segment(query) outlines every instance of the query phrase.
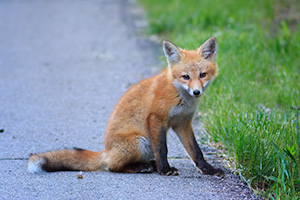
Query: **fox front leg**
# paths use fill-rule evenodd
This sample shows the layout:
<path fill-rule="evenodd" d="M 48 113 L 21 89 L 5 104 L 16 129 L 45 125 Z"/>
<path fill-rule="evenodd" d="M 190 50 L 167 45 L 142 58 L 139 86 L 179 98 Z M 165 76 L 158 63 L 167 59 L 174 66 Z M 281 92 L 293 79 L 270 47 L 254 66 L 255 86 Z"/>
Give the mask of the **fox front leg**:
<path fill-rule="evenodd" d="M 194 133 L 192 127 L 192 122 L 187 122 L 182 126 L 178 126 L 172 127 L 180 139 L 184 146 L 186 150 L 196 165 L 204 174 L 215 175 L 223 177 L 226 175 L 222 169 L 212 167 L 209 163 L 207 163 L 203 156 L 203 154 L 195 138 Z"/>
<path fill-rule="evenodd" d="M 156 168 L 159 174 L 168 176 L 171 175 L 179 175 L 179 173 L 177 169 L 173 167 L 170 167 L 170 166 L 167 159 L 167 153 L 168 153 L 166 137 L 167 132 L 167 128 L 161 122 L 164 120 L 161 120 L 152 114 L 148 119 L 150 137 L 154 154 L 155 156 Z"/>

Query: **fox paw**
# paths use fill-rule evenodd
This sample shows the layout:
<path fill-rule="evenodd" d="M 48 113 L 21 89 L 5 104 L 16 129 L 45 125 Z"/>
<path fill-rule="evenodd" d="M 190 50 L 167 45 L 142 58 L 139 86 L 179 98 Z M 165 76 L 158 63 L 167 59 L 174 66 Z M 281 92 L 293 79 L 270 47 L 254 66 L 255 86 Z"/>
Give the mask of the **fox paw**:
<path fill-rule="evenodd" d="M 213 168 L 211 165 L 204 161 L 205 162 L 203 162 L 199 165 L 198 166 L 203 173 L 204 174 L 210 175 L 214 175 L 224 178 L 225 176 L 225 174 L 223 170 L 219 168 Z"/>
<path fill-rule="evenodd" d="M 140 169 L 139 173 L 151 173 L 155 170 L 154 169 L 152 165 L 145 165 L 144 168 Z"/>
<path fill-rule="evenodd" d="M 208 168 L 203 168 L 200 170 L 204 173 L 202 174 L 211 175 L 215 175 L 220 177 L 223 178 L 225 177 L 225 174 L 223 170 L 219 168 L 212 168 L 206 169 Z"/>
<path fill-rule="evenodd" d="M 179 175 L 179 173 L 178 169 L 174 168 L 175 167 L 171 167 L 167 169 L 165 169 L 159 172 L 159 174 L 167 176 L 172 176 L 170 175 L 174 176 Z"/>
<path fill-rule="evenodd" d="M 219 168 L 218 168 L 214 170 L 214 172 L 215 170 L 214 175 L 218 176 L 222 178 L 225 178 L 225 174 L 223 170 Z"/>

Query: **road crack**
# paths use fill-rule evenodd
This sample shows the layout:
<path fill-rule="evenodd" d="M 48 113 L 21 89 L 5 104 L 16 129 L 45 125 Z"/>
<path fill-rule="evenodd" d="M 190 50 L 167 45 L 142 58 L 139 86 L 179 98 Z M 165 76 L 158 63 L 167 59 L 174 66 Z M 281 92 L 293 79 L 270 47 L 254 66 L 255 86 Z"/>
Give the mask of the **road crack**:
<path fill-rule="evenodd" d="M 0 161 L 9 160 L 29 160 L 29 158 L 0 158 Z"/>

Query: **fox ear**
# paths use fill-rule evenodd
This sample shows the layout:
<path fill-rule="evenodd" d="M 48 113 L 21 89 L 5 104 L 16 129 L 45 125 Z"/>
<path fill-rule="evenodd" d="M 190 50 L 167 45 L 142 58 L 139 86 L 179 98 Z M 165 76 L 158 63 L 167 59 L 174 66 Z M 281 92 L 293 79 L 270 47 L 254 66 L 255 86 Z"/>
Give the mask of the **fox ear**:
<path fill-rule="evenodd" d="M 163 49 L 166 57 L 169 64 L 169 65 L 177 63 L 180 61 L 182 56 L 180 52 L 180 48 L 176 46 L 176 45 L 169 41 L 163 41 Z"/>
<path fill-rule="evenodd" d="M 208 59 L 212 61 L 215 61 L 217 53 L 217 48 L 218 48 L 216 39 L 214 36 L 210 38 L 200 46 L 198 54 L 205 59 Z"/>

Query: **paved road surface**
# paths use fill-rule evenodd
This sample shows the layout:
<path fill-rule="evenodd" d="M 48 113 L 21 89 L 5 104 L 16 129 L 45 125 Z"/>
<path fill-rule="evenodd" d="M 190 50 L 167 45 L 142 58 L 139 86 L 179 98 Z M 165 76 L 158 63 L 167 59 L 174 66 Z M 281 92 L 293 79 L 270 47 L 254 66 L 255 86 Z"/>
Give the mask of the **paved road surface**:
<path fill-rule="evenodd" d="M 77 172 L 68 172 L 48 173 L 36 175 L 29 174 L 26 170 L 27 159 L 29 154 L 65 148 L 78 147 L 94 150 L 103 150 L 103 139 L 107 121 L 115 103 L 130 86 L 139 80 L 152 75 L 157 68 L 153 67 L 158 63 L 155 58 L 154 54 L 162 54 L 161 48 L 154 48 L 152 44 L 137 36 L 134 30 L 133 19 L 129 11 L 132 6 L 128 1 L 118 0 L 92 0 L 88 1 L 72 0 L 54 0 L 50 1 L 36 0 L 21 1 L 15 0 L 1 0 L 0 5 L 0 128 L 5 130 L 0 135 L 0 199 L 238 199 L 253 198 L 250 191 L 234 177 L 229 174 L 226 179 L 201 175 L 188 158 L 177 138 L 170 134 L 169 143 L 170 157 L 177 157 L 182 159 L 171 159 L 170 163 L 180 169 L 181 175 L 176 177 L 164 177 L 157 174 L 117 174 L 106 172 L 91 172 L 83 174 L 83 179 L 76 179 Z"/>

